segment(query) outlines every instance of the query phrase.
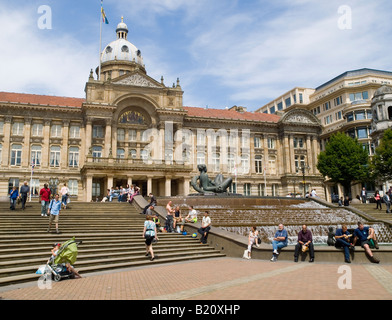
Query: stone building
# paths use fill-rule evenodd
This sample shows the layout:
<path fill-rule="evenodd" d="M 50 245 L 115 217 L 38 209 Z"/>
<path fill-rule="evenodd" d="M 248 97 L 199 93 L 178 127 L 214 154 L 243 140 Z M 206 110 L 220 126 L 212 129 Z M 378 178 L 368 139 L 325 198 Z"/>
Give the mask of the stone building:
<path fill-rule="evenodd" d="M 128 39 L 128 28 L 123 21 L 116 28 L 117 39 L 105 47 L 102 53 L 99 77 L 95 78 L 92 70 L 85 86 L 85 98 L 75 98 L 0 92 L 0 197 L 5 198 L 11 187 L 29 180 L 33 197 L 37 195 L 45 182 L 56 192 L 66 182 L 75 201 L 94 201 L 103 197 L 109 188 L 134 184 L 140 187 L 144 195 L 151 192 L 158 196 L 186 195 L 193 192 L 190 187 L 190 179 L 198 173 L 197 164 L 207 164 L 208 174 L 212 177 L 219 173 L 234 177 L 231 191 L 254 196 L 285 196 L 289 193 L 300 193 L 314 188 L 322 198 L 324 194 L 323 180 L 315 166 L 320 147 L 320 136 L 322 128 L 319 120 L 312 112 L 302 109 L 291 109 L 283 115 L 247 112 L 245 108 L 236 106 L 224 110 L 183 106 L 183 92 L 179 80 L 171 86 L 165 86 L 163 77 L 158 81 L 148 76 L 141 52 Z"/>

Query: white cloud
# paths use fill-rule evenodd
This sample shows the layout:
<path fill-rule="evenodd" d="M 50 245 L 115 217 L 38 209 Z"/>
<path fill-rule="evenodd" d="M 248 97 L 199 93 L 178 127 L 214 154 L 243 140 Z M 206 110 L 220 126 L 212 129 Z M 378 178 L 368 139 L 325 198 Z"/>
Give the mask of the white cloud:
<path fill-rule="evenodd" d="M 84 96 L 84 86 L 88 78 L 94 59 L 98 65 L 98 53 L 94 55 L 96 49 L 65 35 L 58 35 L 54 30 L 40 29 L 37 24 L 39 16 L 36 6 L 13 9 L 7 8 L 3 6 L 0 12 L 0 26 L 3 31 L 7 28 L 8 32 L 0 32 L 0 43 L 2 43 L 2 49 L 0 54 L 1 72 L 3 76 L 0 79 L 0 90 L 4 91 L 82 97 Z"/>

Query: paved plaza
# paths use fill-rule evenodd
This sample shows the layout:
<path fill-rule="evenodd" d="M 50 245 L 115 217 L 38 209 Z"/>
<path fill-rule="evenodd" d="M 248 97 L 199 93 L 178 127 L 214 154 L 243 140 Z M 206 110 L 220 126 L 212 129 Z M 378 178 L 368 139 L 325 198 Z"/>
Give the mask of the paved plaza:
<path fill-rule="evenodd" d="M 202 301 L 225 300 L 331 300 L 390 300 L 392 296 L 392 264 L 357 264 L 317 263 L 282 261 L 275 262 L 256 260 L 246 260 L 238 258 L 218 258 L 212 259 L 169 264 L 154 265 L 124 270 L 115 270 L 110 272 L 87 274 L 81 279 L 63 281 L 40 286 L 38 282 L 0 287 L 0 298 L 7 300 L 150 300 L 159 301 L 198 300 Z"/>

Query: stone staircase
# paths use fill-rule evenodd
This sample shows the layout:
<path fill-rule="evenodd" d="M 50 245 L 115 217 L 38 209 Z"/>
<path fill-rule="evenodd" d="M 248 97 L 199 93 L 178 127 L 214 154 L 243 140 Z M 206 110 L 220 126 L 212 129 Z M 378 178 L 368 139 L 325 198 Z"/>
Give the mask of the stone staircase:
<path fill-rule="evenodd" d="M 74 266 L 80 274 L 115 269 L 196 259 L 223 257 L 222 253 L 206 245 L 200 245 L 199 240 L 187 235 L 172 233 L 158 233 L 159 241 L 153 245 L 156 258 L 152 263 L 145 255 L 145 246 L 142 233 L 145 216 L 139 215 L 139 209 L 127 203 L 72 203 L 69 209 L 63 210 L 60 217 L 59 228 L 62 234 L 47 233 L 48 218 L 40 216 L 40 204 L 36 202 L 28 203 L 26 208 L 23 212 L 18 205 L 16 211 L 10 211 L 8 202 L 1 202 L 0 207 L 0 286 L 17 283 L 37 280 L 39 275 L 34 274 L 40 265 L 44 265 L 50 256 L 53 243 L 58 242 L 62 243 L 74 237 L 78 240 L 83 241 L 78 250 L 78 258 Z"/>
<path fill-rule="evenodd" d="M 376 208 L 376 203 L 369 203 L 365 204 L 359 203 L 351 203 L 350 206 L 359 210 L 363 212 L 376 220 L 379 220 L 387 222 L 392 225 L 392 214 L 390 213 L 386 213 L 386 206 L 383 202 L 382 205 L 382 210 L 378 210 L 374 208 Z"/>

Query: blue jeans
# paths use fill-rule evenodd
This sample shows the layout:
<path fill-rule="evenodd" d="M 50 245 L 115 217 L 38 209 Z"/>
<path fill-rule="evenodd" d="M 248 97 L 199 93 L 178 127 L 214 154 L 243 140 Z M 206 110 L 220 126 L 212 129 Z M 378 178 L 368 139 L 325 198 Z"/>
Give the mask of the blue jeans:
<path fill-rule="evenodd" d="M 46 201 L 42 200 L 41 203 L 41 214 L 46 215 L 47 215 L 47 213 L 48 207 L 50 202 L 48 201 Z"/>
<path fill-rule="evenodd" d="M 343 248 L 344 250 L 345 260 L 350 260 L 350 253 L 349 251 L 350 243 L 340 238 L 338 239 L 336 239 L 335 247 L 339 248 Z"/>
<path fill-rule="evenodd" d="M 273 250 L 276 250 L 281 249 L 287 246 L 287 242 L 282 241 L 278 241 L 274 240 L 272 242 Z"/>

